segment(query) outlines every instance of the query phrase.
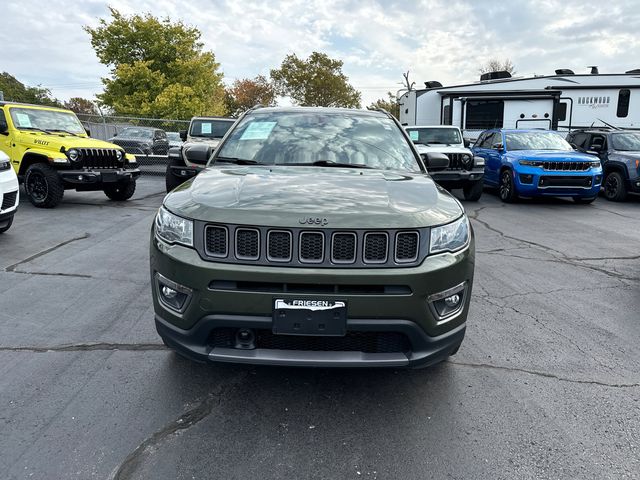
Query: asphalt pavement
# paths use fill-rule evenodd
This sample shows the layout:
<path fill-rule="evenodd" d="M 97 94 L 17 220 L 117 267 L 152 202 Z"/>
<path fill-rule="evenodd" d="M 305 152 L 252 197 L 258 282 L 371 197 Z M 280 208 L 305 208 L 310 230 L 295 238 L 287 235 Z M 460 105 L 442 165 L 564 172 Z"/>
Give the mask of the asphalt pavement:
<path fill-rule="evenodd" d="M 465 203 L 476 233 L 476 275 L 466 338 L 459 353 L 443 364 L 424 370 L 340 370 L 193 364 L 165 349 L 154 330 L 148 270 L 148 246 L 151 221 L 164 195 L 162 178 L 143 178 L 131 202 L 111 202 L 101 193 L 67 192 L 58 209 L 39 211 L 23 200 L 12 229 L 0 236 L 0 479 L 500 479 L 619 479 L 640 477 L 640 198 L 617 204 L 601 198 L 590 206 L 554 199 L 506 205 L 487 192 L 478 203 Z"/>

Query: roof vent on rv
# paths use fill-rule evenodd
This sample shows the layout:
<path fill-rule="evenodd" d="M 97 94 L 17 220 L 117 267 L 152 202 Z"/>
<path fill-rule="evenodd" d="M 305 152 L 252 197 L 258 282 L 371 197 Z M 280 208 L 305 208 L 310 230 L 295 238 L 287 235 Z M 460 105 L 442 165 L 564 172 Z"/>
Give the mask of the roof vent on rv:
<path fill-rule="evenodd" d="M 640 68 L 636 69 L 634 69 L 624 72 L 627 74 L 640 74 Z"/>
<path fill-rule="evenodd" d="M 428 81 L 424 82 L 425 86 L 427 89 L 434 88 L 438 88 L 444 86 L 438 81 Z"/>
<path fill-rule="evenodd" d="M 574 75 L 574 72 L 570 69 L 556 69 L 555 71 L 556 75 Z"/>
<path fill-rule="evenodd" d="M 511 74 L 507 71 L 492 71 L 494 72 L 489 72 L 481 74 L 480 79 L 480 81 L 494 80 L 498 79 L 511 78 Z"/>
<path fill-rule="evenodd" d="M 590 74 L 599 74 L 599 71 L 597 66 L 587 66 L 589 67 L 586 67 L 591 69 Z"/>

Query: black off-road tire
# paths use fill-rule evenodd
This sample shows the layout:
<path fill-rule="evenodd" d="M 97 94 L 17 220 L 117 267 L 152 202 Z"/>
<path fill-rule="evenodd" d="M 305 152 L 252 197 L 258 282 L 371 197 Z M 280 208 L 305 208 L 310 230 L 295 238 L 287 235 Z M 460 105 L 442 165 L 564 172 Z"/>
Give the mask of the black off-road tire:
<path fill-rule="evenodd" d="M 621 202 L 626 200 L 628 193 L 623 176 L 617 171 L 612 171 L 605 176 L 604 183 L 604 194 L 607 199 L 611 201 Z"/>
<path fill-rule="evenodd" d="M 578 204 L 591 204 L 597 197 L 586 198 L 584 197 L 573 197 L 573 201 Z"/>
<path fill-rule="evenodd" d="M 515 189 L 515 185 L 513 180 L 512 171 L 508 169 L 504 169 L 500 174 L 499 186 L 498 190 L 498 194 L 500 198 L 503 202 L 510 203 L 517 201 L 518 196 Z"/>
<path fill-rule="evenodd" d="M 171 158 L 170 156 L 168 163 L 165 176 L 166 191 L 168 193 L 180 185 L 185 182 L 186 179 L 176 176 L 173 172 L 171 167 L 180 166 L 185 166 L 181 159 L 177 158 Z"/>
<path fill-rule="evenodd" d="M 109 199 L 116 201 L 123 201 L 127 200 L 131 198 L 135 192 L 136 187 L 136 183 L 135 179 L 125 183 L 117 183 L 105 185 L 103 189 L 104 192 Z"/>
<path fill-rule="evenodd" d="M 2 227 L 0 227 L 0 234 L 1 234 L 7 231 L 11 226 L 13 222 L 14 217 L 12 216 L 8 218 L 8 221 L 6 225 Z"/>
<path fill-rule="evenodd" d="M 463 191 L 464 199 L 468 201 L 477 201 L 480 199 L 483 192 L 483 181 L 482 180 L 471 183 L 469 183 L 463 187 Z"/>
<path fill-rule="evenodd" d="M 49 165 L 44 163 L 37 163 L 30 166 L 27 170 L 24 179 L 24 186 L 27 197 L 34 206 L 40 208 L 52 208 L 58 205 L 64 196 L 64 184 L 57 171 Z"/>

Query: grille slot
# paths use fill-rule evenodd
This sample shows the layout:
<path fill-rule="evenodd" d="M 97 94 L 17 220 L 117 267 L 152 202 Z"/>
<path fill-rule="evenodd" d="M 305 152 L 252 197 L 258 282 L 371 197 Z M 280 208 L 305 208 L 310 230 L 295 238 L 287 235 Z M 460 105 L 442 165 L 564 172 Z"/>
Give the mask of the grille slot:
<path fill-rule="evenodd" d="M 388 256 L 388 234 L 381 232 L 375 232 L 371 233 L 366 233 L 364 237 L 364 252 L 363 259 L 365 263 L 386 263 Z"/>
<path fill-rule="evenodd" d="M 344 263 L 342 264 L 354 263 L 356 258 L 356 233 L 348 232 L 333 233 L 332 241 L 331 260 L 334 263 Z"/>
<path fill-rule="evenodd" d="M 256 348 L 284 350 L 317 351 L 354 351 L 368 353 L 389 353 L 408 352 L 412 349 L 410 343 L 405 334 L 397 332 L 376 332 L 350 331 L 343 337 L 315 336 L 277 335 L 266 329 L 258 329 L 256 333 Z M 209 339 L 213 347 L 226 348 L 232 348 L 235 344 L 235 337 L 236 329 L 230 328 L 216 328 Z"/>
<path fill-rule="evenodd" d="M 81 156 L 81 163 L 84 168 L 113 169 L 121 168 L 124 164 L 124 154 L 122 160 L 118 161 L 117 156 L 117 149 L 83 148 L 79 149 Z"/>
<path fill-rule="evenodd" d="M 395 258 L 396 262 L 401 263 L 416 261 L 418 254 L 419 240 L 419 236 L 418 232 L 400 232 L 396 235 Z"/>
<path fill-rule="evenodd" d="M 543 169 L 550 171 L 587 171 L 590 167 L 590 162 L 563 161 L 544 161 L 543 164 Z"/>
<path fill-rule="evenodd" d="M 260 235 L 258 230 L 251 228 L 237 228 L 235 232 L 235 257 L 242 260 L 258 260 L 260 249 L 259 243 Z"/>
<path fill-rule="evenodd" d="M 269 261 L 280 262 L 287 262 L 291 261 L 292 255 L 292 236 L 291 232 L 283 230 L 270 230 L 267 235 L 267 257 Z"/>
<path fill-rule="evenodd" d="M 226 227 L 218 226 L 207 226 L 205 230 L 205 249 L 207 255 L 215 257 L 227 257 L 228 253 L 228 231 Z"/>
<path fill-rule="evenodd" d="M 300 261 L 304 263 L 321 263 L 324 258 L 324 234 L 321 232 L 301 232 L 300 236 L 299 255 Z"/>
<path fill-rule="evenodd" d="M 0 208 L 0 210 L 5 210 L 13 207 L 16 203 L 18 193 L 17 189 L 16 191 L 7 193 L 5 193 L 2 200 L 2 204 Z"/>

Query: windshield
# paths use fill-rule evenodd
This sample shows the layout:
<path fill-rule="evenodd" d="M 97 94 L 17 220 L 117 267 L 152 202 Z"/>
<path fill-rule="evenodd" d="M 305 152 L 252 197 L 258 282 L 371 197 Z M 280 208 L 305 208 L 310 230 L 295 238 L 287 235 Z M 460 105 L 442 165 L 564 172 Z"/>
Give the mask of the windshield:
<path fill-rule="evenodd" d="M 86 134 L 84 128 L 74 113 L 65 111 L 43 110 L 32 108 L 27 108 L 11 107 L 10 113 L 13 123 L 17 129 L 36 129 L 52 131 L 64 131 L 76 134 Z"/>
<path fill-rule="evenodd" d="M 142 128 L 124 128 L 118 135 L 119 137 L 136 138 L 152 138 L 153 134 L 153 130 Z"/>
<path fill-rule="evenodd" d="M 625 151 L 640 151 L 640 133 L 616 133 L 612 135 L 612 146 L 614 150 Z"/>
<path fill-rule="evenodd" d="M 222 138 L 234 123 L 233 121 L 223 120 L 202 119 L 200 120 L 196 119 L 191 122 L 191 125 L 189 135 L 193 137 Z"/>
<path fill-rule="evenodd" d="M 557 133 L 549 132 L 520 132 L 516 133 L 506 133 L 506 151 L 519 150 L 542 150 L 565 151 L 572 151 L 573 147 Z"/>
<path fill-rule="evenodd" d="M 420 167 L 409 144 L 399 128 L 392 119 L 368 114 L 334 112 L 302 111 L 276 112 L 254 113 L 245 117 L 235 129 L 219 151 L 216 157 L 274 165 L 292 164 L 299 165 L 310 165 L 315 163 L 327 165 L 333 163 L 381 169 L 420 171 Z"/>
<path fill-rule="evenodd" d="M 170 141 L 175 141 L 180 142 L 182 141 L 178 132 L 166 132 L 167 139 Z"/>
<path fill-rule="evenodd" d="M 462 139 L 461 134 L 457 128 L 407 128 L 411 139 L 414 143 L 427 144 L 462 144 Z"/>

